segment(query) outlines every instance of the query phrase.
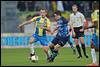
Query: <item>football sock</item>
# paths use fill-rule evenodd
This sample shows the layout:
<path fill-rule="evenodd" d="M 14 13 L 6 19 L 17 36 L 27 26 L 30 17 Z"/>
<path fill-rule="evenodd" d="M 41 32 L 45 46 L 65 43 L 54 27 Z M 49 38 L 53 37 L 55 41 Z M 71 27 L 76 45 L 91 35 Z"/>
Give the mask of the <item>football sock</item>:
<path fill-rule="evenodd" d="M 81 54 L 81 51 L 79 45 L 76 45 L 77 50 L 79 54 L 79 56 L 83 56 Z"/>
<path fill-rule="evenodd" d="M 54 50 L 52 55 L 52 59 L 53 59 L 57 56 L 58 52 L 57 50 Z"/>
<path fill-rule="evenodd" d="M 54 47 L 50 47 L 51 52 L 53 53 L 54 49 Z"/>
<path fill-rule="evenodd" d="M 47 58 L 50 58 L 50 51 L 48 49 Z"/>
<path fill-rule="evenodd" d="M 74 47 L 71 42 L 69 43 L 72 49 L 75 50 Z"/>
<path fill-rule="evenodd" d="M 86 54 L 85 44 L 82 44 L 82 48 L 84 53 L 85 56 Z"/>
<path fill-rule="evenodd" d="M 95 49 L 93 47 L 91 50 L 92 59 L 93 63 L 96 63 L 96 56 Z"/>
<path fill-rule="evenodd" d="M 30 44 L 30 46 L 31 54 L 35 54 L 34 48 L 34 44 Z"/>

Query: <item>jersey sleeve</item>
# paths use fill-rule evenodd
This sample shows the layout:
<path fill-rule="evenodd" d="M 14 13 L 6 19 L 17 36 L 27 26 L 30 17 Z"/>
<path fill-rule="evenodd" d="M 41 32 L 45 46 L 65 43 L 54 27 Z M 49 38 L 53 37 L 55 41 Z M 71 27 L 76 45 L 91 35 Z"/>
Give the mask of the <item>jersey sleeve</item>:
<path fill-rule="evenodd" d="M 50 21 L 51 20 L 47 19 L 47 27 L 50 27 Z"/>
<path fill-rule="evenodd" d="M 81 18 L 82 22 L 85 22 L 86 21 L 84 16 L 85 15 L 81 14 Z"/>
<path fill-rule="evenodd" d="M 69 21 L 71 25 L 73 22 L 72 17 L 72 13 L 70 16 L 70 21 Z"/>
<path fill-rule="evenodd" d="M 62 16 L 63 24 L 68 24 L 68 20 L 63 17 Z"/>
<path fill-rule="evenodd" d="M 39 17 L 35 17 L 30 20 L 33 22 Z"/>
<path fill-rule="evenodd" d="M 97 16 L 98 16 L 96 12 L 95 12 L 91 14 L 92 22 L 97 21 L 98 21 Z"/>

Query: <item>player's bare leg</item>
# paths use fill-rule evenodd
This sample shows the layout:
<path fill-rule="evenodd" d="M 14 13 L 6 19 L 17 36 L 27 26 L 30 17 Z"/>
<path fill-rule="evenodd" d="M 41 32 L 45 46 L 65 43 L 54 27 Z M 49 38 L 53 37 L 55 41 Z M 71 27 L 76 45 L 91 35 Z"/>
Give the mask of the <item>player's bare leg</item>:
<path fill-rule="evenodd" d="M 34 56 L 35 55 L 34 46 L 33 41 L 34 43 L 34 38 L 31 36 L 29 41 L 30 45 L 29 44 L 31 52 L 30 56 Z"/>
<path fill-rule="evenodd" d="M 30 54 L 30 58 L 33 56 L 37 57 L 36 56 L 34 49 L 34 42 L 33 44 L 34 40 L 34 37 L 31 36 L 29 41 L 30 45 L 29 43 L 31 52 Z M 32 60 L 31 61 L 35 63 L 37 62 L 33 60 Z"/>
<path fill-rule="evenodd" d="M 96 56 L 94 43 L 92 38 L 91 43 L 91 50 L 92 60 L 92 64 L 88 64 L 87 66 L 98 66 Z"/>
<path fill-rule="evenodd" d="M 92 60 L 93 62 L 92 63 L 96 64 L 97 63 L 95 50 L 94 43 L 92 39 L 91 41 L 91 50 Z"/>
<path fill-rule="evenodd" d="M 80 37 L 80 41 L 82 46 L 82 49 L 86 58 L 88 58 L 88 56 L 87 56 L 85 47 L 84 38 L 82 37 Z"/>
<path fill-rule="evenodd" d="M 49 46 L 44 46 L 42 47 L 44 51 L 47 56 L 47 61 L 50 56 L 48 49 L 49 49 Z"/>
<path fill-rule="evenodd" d="M 54 48 L 54 44 L 50 43 L 49 47 L 52 53 L 53 53 Z"/>
<path fill-rule="evenodd" d="M 79 56 L 76 58 L 81 58 L 82 57 L 81 52 L 81 51 L 80 47 L 78 43 L 78 39 L 77 38 L 73 39 L 75 40 L 76 46 Z"/>

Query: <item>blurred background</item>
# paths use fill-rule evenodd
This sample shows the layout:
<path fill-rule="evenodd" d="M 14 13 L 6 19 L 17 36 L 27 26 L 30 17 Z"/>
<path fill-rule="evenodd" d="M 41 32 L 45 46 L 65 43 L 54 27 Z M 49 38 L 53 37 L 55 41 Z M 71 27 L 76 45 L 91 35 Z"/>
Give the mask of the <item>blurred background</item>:
<path fill-rule="evenodd" d="M 51 20 L 51 23 L 52 23 L 51 26 L 52 26 L 51 28 L 55 27 L 54 26 L 54 24 L 52 22 L 54 22 L 53 12 L 57 10 L 60 10 L 61 11 L 63 16 L 67 19 L 69 19 L 69 16 L 71 13 L 72 12 L 71 7 L 73 4 L 77 4 L 80 12 L 82 12 L 85 16 L 86 19 L 88 19 L 90 25 L 91 23 L 90 19 L 91 21 L 92 5 L 93 1 L 1 1 L 1 45 L 2 47 L 7 46 L 28 46 L 28 43 L 29 37 L 32 33 L 33 35 L 34 29 L 33 30 L 34 23 L 27 25 L 24 26 L 21 30 L 17 29 L 17 27 L 18 25 L 31 17 L 32 18 L 35 14 L 39 14 L 39 11 L 41 7 L 43 7 L 47 9 L 48 11 L 48 16 Z M 91 31 L 89 31 L 88 41 L 89 39 L 90 41 L 91 37 Z M 48 39 L 51 40 L 52 40 L 53 36 L 48 36 Z M 89 40 L 88 43 L 86 44 L 90 45 L 90 44 Z"/>

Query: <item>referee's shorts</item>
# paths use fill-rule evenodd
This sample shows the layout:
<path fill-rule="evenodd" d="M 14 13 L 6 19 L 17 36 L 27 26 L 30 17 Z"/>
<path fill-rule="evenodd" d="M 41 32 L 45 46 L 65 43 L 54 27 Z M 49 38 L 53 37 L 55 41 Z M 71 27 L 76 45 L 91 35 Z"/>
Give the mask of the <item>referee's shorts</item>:
<path fill-rule="evenodd" d="M 80 37 L 84 37 L 84 30 L 80 32 L 80 29 L 82 29 L 82 26 L 78 27 L 74 27 L 75 36 L 72 38 L 77 38 L 78 39 Z"/>

